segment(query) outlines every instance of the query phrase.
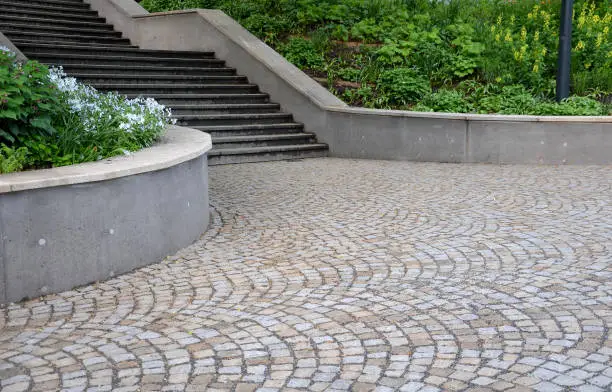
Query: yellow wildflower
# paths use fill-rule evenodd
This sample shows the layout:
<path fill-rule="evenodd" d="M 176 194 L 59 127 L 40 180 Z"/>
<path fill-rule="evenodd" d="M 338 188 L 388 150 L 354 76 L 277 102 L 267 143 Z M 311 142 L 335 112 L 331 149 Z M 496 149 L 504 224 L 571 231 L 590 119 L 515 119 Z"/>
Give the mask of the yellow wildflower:
<path fill-rule="evenodd" d="M 504 41 L 507 42 L 512 42 L 512 37 L 510 32 L 509 29 L 506 33 L 505 38 L 504 36 Z"/>
<path fill-rule="evenodd" d="M 498 32 L 495 36 L 496 43 L 497 42 L 501 41 L 500 40 L 500 35 Z"/>
<path fill-rule="evenodd" d="M 539 41 L 539 35 L 540 35 L 539 31 L 535 31 L 534 36 L 534 41 L 537 41 L 535 42 Z"/>
<path fill-rule="evenodd" d="M 590 68 L 592 64 L 590 63 L 585 63 L 584 65 L 586 69 L 589 69 Z"/>
<path fill-rule="evenodd" d="M 521 41 L 525 42 L 527 37 L 527 31 L 525 27 L 523 26 L 521 30 Z"/>
<path fill-rule="evenodd" d="M 537 73 L 539 71 L 539 67 L 537 63 L 535 63 L 532 70 L 534 72 L 532 73 Z"/>
<path fill-rule="evenodd" d="M 603 42 L 604 35 L 602 33 L 598 33 L 595 44 L 596 47 L 600 47 Z"/>
<path fill-rule="evenodd" d="M 579 51 L 585 48 L 584 42 L 581 39 L 577 44 L 575 48 L 576 51 Z"/>
<path fill-rule="evenodd" d="M 490 30 L 492 31 L 490 32 L 495 32 L 496 27 L 494 26 L 496 25 L 492 25 Z"/>

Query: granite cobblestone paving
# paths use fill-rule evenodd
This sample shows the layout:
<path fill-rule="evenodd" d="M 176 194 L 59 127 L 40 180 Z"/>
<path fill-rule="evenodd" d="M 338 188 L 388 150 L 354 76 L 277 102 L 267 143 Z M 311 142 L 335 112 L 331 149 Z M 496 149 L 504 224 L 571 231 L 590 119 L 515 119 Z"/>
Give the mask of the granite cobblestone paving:
<path fill-rule="evenodd" d="M 211 200 L 215 212 L 211 228 L 198 242 L 161 262 L 115 278 L 62 293 L 0 307 L 0 391 L 328 391 L 612 391 L 612 342 L 609 336 L 612 316 L 612 166 L 514 166 L 435 164 L 322 158 L 298 161 L 218 166 L 210 168 Z"/>

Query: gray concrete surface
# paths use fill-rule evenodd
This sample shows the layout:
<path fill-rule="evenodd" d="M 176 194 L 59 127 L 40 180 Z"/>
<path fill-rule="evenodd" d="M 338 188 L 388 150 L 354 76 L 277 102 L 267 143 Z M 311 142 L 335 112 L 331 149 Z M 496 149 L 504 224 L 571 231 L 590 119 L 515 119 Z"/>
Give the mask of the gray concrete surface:
<path fill-rule="evenodd" d="M 13 52 L 16 56 L 16 60 L 20 62 L 28 60 L 27 59 L 27 58 L 1 31 L 0 33 L 0 46 L 4 46 L 6 47 Z"/>
<path fill-rule="evenodd" d="M 63 167 L 46 171 L 54 174 L 43 188 L 44 178 L 33 181 L 32 172 L 24 173 L 23 185 L 15 187 L 22 190 L 0 192 L 0 303 L 57 292 L 114 276 L 161 260 L 166 256 L 192 243 L 207 229 L 209 222 L 207 161 L 206 150 L 201 150 L 197 156 L 191 156 L 189 146 L 174 144 L 174 156 L 191 158 L 175 160 L 174 165 L 158 165 L 167 161 L 169 151 L 160 146 L 134 153 L 135 158 L 118 158 L 119 166 L 126 166 L 125 171 L 117 168 L 117 162 L 99 161 L 92 165 L 102 166 L 107 176 L 79 177 L 77 173 L 83 166 L 91 168 L 92 164 L 74 166 L 59 172 L 69 177 L 66 170 L 81 181 L 63 181 L 57 173 Z M 159 161 L 146 171 L 136 171 L 129 163 L 138 160 L 138 154 L 146 156 L 150 150 Z M 17 185 L 20 173 L 0 176 L 0 180 Z M 193 131 L 201 139 L 205 134 Z"/>
<path fill-rule="evenodd" d="M 212 50 L 241 74 L 245 75 L 298 120 L 305 124 L 307 131 L 314 132 L 319 140 L 330 145 L 330 155 L 340 157 L 441 162 L 582 164 L 612 164 L 612 117 L 556 117 L 423 113 L 350 108 L 222 12 L 214 10 L 190 10 L 150 14 L 130 0 L 87 0 L 104 16 L 135 43 L 149 49 L 198 50 Z"/>
<path fill-rule="evenodd" d="M 92 285 L 0 308 L 0 375 L 3 391 L 78 391 L 295 392 L 299 391 L 406 392 L 494 391 L 515 392 L 608 392 L 612 389 L 612 202 L 612 171 L 610 166 L 563 166 L 447 164 L 326 158 L 298 161 L 216 166 L 210 168 L 210 200 L 215 209 L 212 227 L 202 239 L 159 263 Z"/>

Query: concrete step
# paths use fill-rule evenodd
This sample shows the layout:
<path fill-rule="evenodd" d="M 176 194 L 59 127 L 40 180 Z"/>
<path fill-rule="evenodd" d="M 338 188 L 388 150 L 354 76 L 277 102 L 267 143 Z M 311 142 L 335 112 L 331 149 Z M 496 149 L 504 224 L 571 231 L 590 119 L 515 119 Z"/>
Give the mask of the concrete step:
<path fill-rule="evenodd" d="M 258 89 L 257 85 L 251 84 L 194 84 L 187 86 L 177 86 L 173 84 L 155 84 L 157 83 L 148 84 L 108 83 L 96 83 L 91 86 L 104 91 L 117 91 L 123 94 L 137 94 L 154 97 L 158 94 L 179 93 L 219 94 L 226 93 L 257 93 Z"/>
<path fill-rule="evenodd" d="M 130 44 L 130 41 L 126 39 L 127 40 L 120 40 L 116 42 L 111 41 L 106 43 L 94 43 L 95 47 L 99 48 L 108 49 L 118 48 L 138 49 L 138 47 Z M 48 45 L 50 47 L 59 47 L 69 45 L 74 45 L 74 47 L 86 47 L 87 43 L 75 41 L 72 42 L 60 39 L 58 40 L 46 39 L 44 45 Z M 40 40 L 11 39 L 11 42 L 16 46 L 20 48 L 23 47 L 33 47 L 40 44 Z"/>
<path fill-rule="evenodd" d="M 173 117 L 177 120 L 177 124 L 192 127 L 223 125 L 241 125 L 264 124 L 268 124 L 289 123 L 293 121 L 292 115 L 285 113 L 280 112 L 276 113 L 258 113 L 236 114 L 219 114 L 181 115 L 174 115 Z"/>
<path fill-rule="evenodd" d="M 30 24 L 26 21 L 13 21 L 15 22 L 0 19 L 0 30 L 5 34 L 12 31 L 27 32 L 50 33 L 69 33 L 76 37 L 82 35 L 106 37 L 122 37 L 121 33 L 113 30 L 96 28 L 77 27 L 55 26 L 50 25 L 48 26 L 43 26 L 34 24 Z"/>
<path fill-rule="evenodd" d="M 193 84 L 244 84 L 248 83 L 247 77 L 241 76 L 236 76 L 212 75 L 208 76 L 172 75 L 125 75 L 119 74 L 115 75 L 99 74 L 71 73 L 72 76 L 89 84 L 116 83 L 144 84 L 146 85 L 154 83 L 167 84 L 172 84 L 176 86 L 189 86 Z"/>
<path fill-rule="evenodd" d="M 209 165 L 257 162 L 284 160 L 289 160 L 305 158 L 325 157 L 328 153 L 328 148 L 326 144 L 309 144 L 307 145 L 292 145 L 276 146 L 254 147 L 229 149 L 217 149 L 213 148 L 209 153 Z"/>
<path fill-rule="evenodd" d="M 18 10 L 35 10 L 53 12 L 64 12 L 82 15 L 89 15 L 98 16 L 98 13 L 82 3 L 77 3 L 66 5 L 67 4 L 54 5 L 53 3 L 41 2 L 45 4 L 36 4 L 36 2 L 28 1 L 27 3 L 22 0 L 18 1 L 4 0 L 0 0 L 0 9 L 7 10 L 11 9 Z"/>
<path fill-rule="evenodd" d="M 76 13 L 69 11 L 54 11 L 35 9 L 25 9 L 27 8 L 17 9 L 4 6 L 0 3 L 0 11 L 4 16 L 11 17 L 17 17 L 43 19 L 51 19 L 57 21 L 65 21 L 93 23 L 107 23 L 104 18 L 99 17 L 97 13 L 90 14 L 86 13 Z"/>
<path fill-rule="evenodd" d="M 273 103 L 247 104 L 205 104 L 191 103 L 189 104 L 176 104 L 171 106 L 173 114 L 178 115 L 210 114 L 233 114 L 240 113 L 244 114 L 249 113 L 268 113 L 278 111 L 280 110 L 280 105 Z"/>
<path fill-rule="evenodd" d="M 113 65 L 119 68 L 125 65 L 138 66 L 149 66 L 153 65 L 160 66 L 180 66 L 184 65 L 191 66 L 199 66 L 208 68 L 215 67 L 224 67 L 224 61 L 211 58 L 192 59 L 186 58 L 145 57 L 139 56 L 119 55 L 79 54 L 65 54 L 61 55 L 51 52 L 41 52 L 31 53 L 27 51 L 23 51 L 26 56 L 30 53 L 32 58 L 46 64 L 57 64 L 61 65 L 70 64 L 82 64 Z"/>
<path fill-rule="evenodd" d="M 291 122 L 289 123 L 259 124 L 237 125 L 225 125 L 203 126 L 191 126 L 191 128 L 197 129 L 209 133 L 214 137 L 233 136 L 259 135 L 272 134 L 277 134 L 296 133 L 303 132 L 303 124 Z"/>
<path fill-rule="evenodd" d="M 290 133 L 286 134 L 276 134 L 254 135 L 232 136 L 215 136 L 211 138 L 215 149 L 238 148 L 257 147 L 306 144 L 316 143 L 316 136 L 311 133 Z"/>
<path fill-rule="evenodd" d="M 55 45 L 35 42 L 37 43 L 24 43 L 19 47 L 22 52 L 34 54 L 39 53 L 52 53 L 61 56 L 83 55 L 110 56 L 153 57 L 159 57 L 167 59 L 174 59 L 185 60 L 214 59 L 214 52 L 176 51 L 155 50 L 145 49 L 141 49 L 137 47 L 107 46 L 80 44 L 67 44 Z"/>
<path fill-rule="evenodd" d="M 65 33 L 41 32 L 13 31 L 8 31 L 4 33 L 14 43 L 17 41 L 34 43 L 63 44 L 63 45 L 70 44 L 94 44 L 98 45 L 131 46 L 130 40 L 116 36 L 105 36 L 78 35 Z"/>
<path fill-rule="evenodd" d="M 212 94 L 189 94 L 171 93 L 169 94 L 150 94 L 149 96 L 156 98 L 162 104 L 172 107 L 178 104 L 191 104 L 195 103 L 202 104 L 221 104 L 244 103 L 265 103 L 269 102 L 269 96 L 264 93 L 252 93 L 230 94 L 226 93 Z M 127 96 L 132 98 L 139 95 L 137 94 L 126 94 Z"/>
<path fill-rule="evenodd" d="M 90 9 L 90 6 L 82 1 L 60 0 L 27 0 L 27 3 L 23 0 L 3 0 L 4 3 L 11 3 L 19 5 L 28 4 L 26 5 L 31 6 L 38 7 L 36 6 L 55 7 L 59 7 L 81 9 Z"/>
<path fill-rule="evenodd" d="M 223 61 L 214 59 L 182 59 L 174 58 L 152 57 L 114 56 L 105 56 L 86 54 L 79 54 L 59 56 L 54 53 L 42 53 L 32 53 L 30 57 L 46 64 L 57 64 L 61 65 L 74 64 L 85 64 L 114 65 L 118 70 L 126 65 L 136 66 L 137 65 L 144 66 L 148 65 L 165 66 L 171 67 L 184 65 L 206 67 L 204 68 L 222 67 L 226 64 Z M 24 52 L 26 56 L 29 54 Z"/>
<path fill-rule="evenodd" d="M 64 66 L 66 72 L 75 74 L 80 73 L 86 73 L 122 75 L 133 75 L 145 77 L 149 75 L 166 75 L 170 76 L 174 75 L 181 76 L 211 76 L 215 75 L 224 76 L 231 76 L 236 74 L 235 69 L 226 67 L 170 67 L 156 66 L 124 65 L 119 66 L 115 65 L 85 64 L 72 64 Z"/>
<path fill-rule="evenodd" d="M 93 29 L 105 31 L 113 31 L 113 26 L 104 22 L 94 22 L 70 20 L 60 20 L 52 18 L 42 18 L 27 16 L 21 16 L 7 15 L 4 13 L 0 13 L 0 22 L 5 23 L 5 22 L 14 23 L 25 23 L 30 26 L 47 27 L 81 28 Z"/>

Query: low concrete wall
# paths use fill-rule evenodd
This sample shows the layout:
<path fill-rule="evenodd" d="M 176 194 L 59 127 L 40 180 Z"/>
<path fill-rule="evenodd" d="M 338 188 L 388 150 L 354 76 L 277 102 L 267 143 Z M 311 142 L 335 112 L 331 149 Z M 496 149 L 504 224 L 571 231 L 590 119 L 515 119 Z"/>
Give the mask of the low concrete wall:
<path fill-rule="evenodd" d="M 77 286 L 104 279 L 156 262 L 197 240 L 209 225 L 209 201 L 208 197 L 207 152 L 211 147 L 210 137 L 202 132 L 172 126 L 160 144 L 128 156 L 97 162 L 37 171 L 0 175 L 0 303 L 67 290 Z"/>
<path fill-rule="evenodd" d="M 612 117 L 571 117 L 513 116 L 433 113 L 363 109 L 349 107 L 223 13 L 215 10 L 190 10 L 150 14 L 132 0 L 86 0 L 120 31 L 134 43 L 144 48 L 172 50 L 211 50 L 268 94 L 322 141 L 330 145 L 330 156 L 357 158 L 450 162 L 579 164 L 612 164 Z"/>
<path fill-rule="evenodd" d="M 612 164 L 612 117 L 563 117 L 484 115 L 412 112 L 355 108 L 328 108 L 326 115 L 325 126 L 322 130 L 330 144 L 330 155 L 338 157 L 438 162 L 507 164 L 514 163 L 537 164 Z"/>

